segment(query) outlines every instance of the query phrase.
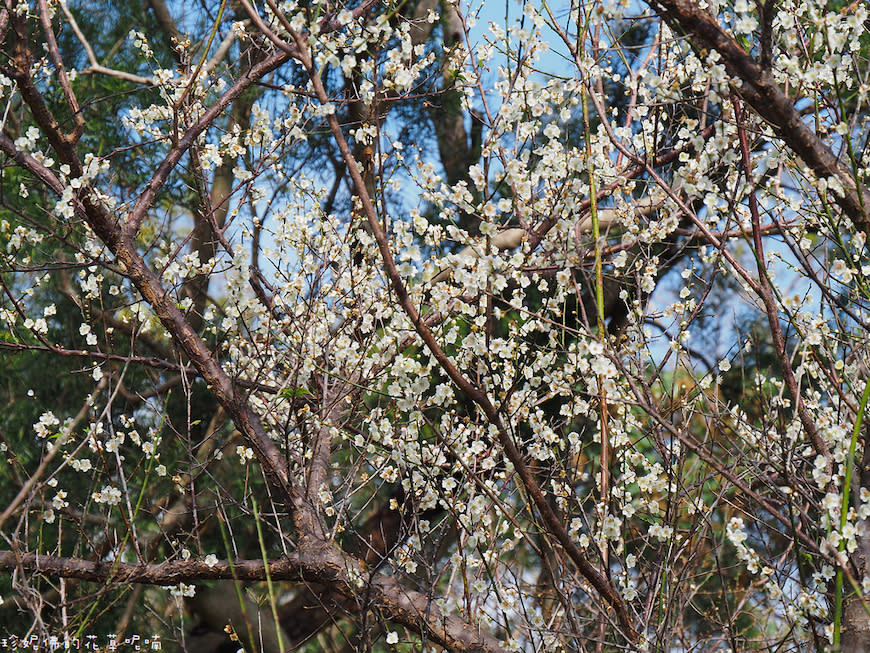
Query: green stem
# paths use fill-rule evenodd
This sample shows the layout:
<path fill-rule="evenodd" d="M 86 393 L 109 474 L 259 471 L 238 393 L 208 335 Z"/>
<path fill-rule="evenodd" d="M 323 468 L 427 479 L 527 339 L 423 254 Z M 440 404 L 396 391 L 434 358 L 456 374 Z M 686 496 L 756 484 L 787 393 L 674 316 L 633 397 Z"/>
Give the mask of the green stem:
<path fill-rule="evenodd" d="M 278 615 L 276 596 L 271 577 L 266 549 L 262 530 L 261 521 L 258 512 L 256 500 L 252 497 L 252 506 L 261 554 L 264 565 L 268 593 L 270 606 L 275 625 L 277 639 L 280 653 L 284 653 L 285 649 L 283 636 L 280 630 L 281 628 Z"/>
<path fill-rule="evenodd" d="M 855 453 L 863 417 L 870 394 L 870 381 L 865 386 L 857 413 L 850 444 L 843 484 L 839 530 L 841 534 L 847 523 L 848 519 L 850 488 L 854 466 Z M 835 583 L 835 596 L 833 646 L 837 649 L 840 643 L 843 596 L 843 572 L 842 565 L 837 568 Z M 838 548 L 841 553 L 845 551 L 845 541 L 841 536 Z"/>

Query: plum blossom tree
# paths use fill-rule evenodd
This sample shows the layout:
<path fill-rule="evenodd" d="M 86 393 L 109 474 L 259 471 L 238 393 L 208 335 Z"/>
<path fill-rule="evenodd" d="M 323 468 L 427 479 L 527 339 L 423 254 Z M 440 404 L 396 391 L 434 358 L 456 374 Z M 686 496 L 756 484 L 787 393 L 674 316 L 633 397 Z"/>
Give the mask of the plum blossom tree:
<path fill-rule="evenodd" d="M 112 4 L 9 0 L 0 9 L 2 115 L 0 209 L 0 350 L 8 412 L 0 420 L 4 634 L 44 647 L 122 643 L 187 650 L 325 650 L 576 651 L 746 648 L 870 650 L 870 433 L 867 429 L 870 163 L 868 9 L 860 0 L 692 0 L 525 2 L 496 7 L 456 1 L 259 2 Z"/>

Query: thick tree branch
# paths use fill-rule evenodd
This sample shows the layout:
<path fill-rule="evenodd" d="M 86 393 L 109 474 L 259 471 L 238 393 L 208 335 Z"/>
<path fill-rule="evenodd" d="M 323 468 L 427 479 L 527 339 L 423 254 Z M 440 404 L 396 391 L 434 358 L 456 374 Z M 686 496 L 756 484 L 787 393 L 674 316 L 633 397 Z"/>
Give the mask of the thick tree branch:
<path fill-rule="evenodd" d="M 57 41 L 51 23 L 51 18 L 47 0 L 39 0 L 39 14 L 48 49 L 49 55 L 56 70 L 58 78 L 66 100 L 72 114 L 74 130 L 65 137 L 73 146 L 85 131 L 85 121 L 80 108 L 79 103 L 72 88 L 69 77 L 59 51 Z"/>
<path fill-rule="evenodd" d="M 287 52 L 282 51 L 273 54 L 252 67 L 238 80 L 212 105 L 204 112 L 202 116 L 179 137 L 159 166 L 132 209 L 123 228 L 125 238 L 135 236 L 145 216 L 155 200 L 160 189 L 182 157 L 202 133 L 212 125 L 217 117 L 245 91 L 264 76 L 286 63 L 291 58 Z"/>
<path fill-rule="evenodd" d="M 292 476 L 282 452 L 276 446 L 244 395 L 227 375 L 134 244 L 138 227 L 160 188 L 187 149 L 233 99 L 261 77 L 289 59 L 283 50 L 254 66 L 177 141 L 152 178 L 123 229 L 88 187 L 77 190 L 75 209 L 113 253 L 125 274 L 156 314 L 177 345 L 211 387 L 211 391 L 253 448 L 269 483 L 278 491 L 278 499 L 293 511 L 297 534 L 296 563 L 289 562 L 270 576 L 274 579 L 312 580 L 329 584 L 349 599 L 354 597 L 364 586 L 368 600 L 381 608 L 390 619 L 424 634 L 438 644 L 459 651 L 500 651 L 497 641 L 454 616 L 442 615 L 430 598 L 403 587 L 398 581 L 378 574 L 370 575 L 362 564 L 327 541 L 323 527 L 297 480 Z M 207 572 L 202 562 L 189 566 L 132 566 L 18 554 L 10 551 L 0 556 L 0 568 L 52 573 L 64 577 L 125 582 L 151 582 L 161 584 L 231 576 L 229 563 Z M 31 84 L 25 98 L 61 161 L 80 170 L 81 165 L 35 87 Z M 0 144 L 22 166 L 41 177 L 56 193 L 63 193 L 63 184 L 31 156 L 19 153 L 4 137 Z M 30 60 L 22 45 L 19 49 L 19 75 L 26 75 Z M 250 572 L 250 564 L 241 563 L 242 578 L 265 577 L 265 568 Z M 19 36 L 24 35 L 19 21 Z"/>
<path fill-rule="evenodd" d="M 344 595 L 350 597 L 362 592 L 356 579 L 365 583 L 368 601 L 385 611 L 391 620 L 417 632 L 423 631 L 436 643 L 456 652 L 495 653 L 502 651 L 499 641 L 486 634 L 476 632 L 466 623 L 452 615 L 444 615 L 429 597 L 403 587 L 395 580 L 379 574 L 369 576 L 359 566 L 348 567 L 344 558 L 325 549 L 315 554 L 292 553 L 282 559 L 268 560 L 268 573 L 272 580 L 319 582 L 340 588 Z M 149 564 L 135 564 L 49 556 L 0 550 L 0 570 L 10 572 L 19 571 L 42 574 L 54 578 L 69 578 L 102 583 L 135 583 L 165 586 L 209 580 L 261 581 L 266 578 L 267 565 L 261 560 L 219 561 L 211 565 L 194 560 Z"/>
<path fill-rule="evenodd" d="M 818 177 L 824 179 L 834 178 L 843 186 L 843 193 L 834 192 L 835 201 L 860 229 L 866 232 L 870 229 L 868 210 L 870 206 L 870 192 L 863 184 L 857 183 L 852 173 L 806 124 L 792 101 L 775 82 L 771 74 L 739 45 L 737 41 L 723 30 L 713 16 L 701 9 L 694 0 L 651 0 L 650 5 L 660 11 L 675 31 L 685 33 L 693 44 L 700 50 L 714 50 L 719 53 L 728 73 L 741 82 L 734 84 L 735 89 L 762 119 L 769 123 L 786 144 L 801 158 Z"/>

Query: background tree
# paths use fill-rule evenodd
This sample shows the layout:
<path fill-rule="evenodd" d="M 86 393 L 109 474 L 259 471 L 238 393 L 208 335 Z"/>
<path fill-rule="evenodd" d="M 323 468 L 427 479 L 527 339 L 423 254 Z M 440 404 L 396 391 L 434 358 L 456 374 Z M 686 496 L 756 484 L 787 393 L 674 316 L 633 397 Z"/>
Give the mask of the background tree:
<path fill-rule="evenodd" d="M 604 2 L 491 7 L 448 2 L 326 3 L 115 4 L 8 1 L 0 11 L 2 122 L 0 365 L 7 411 L 0 417 L 3 628 L 15 637 L 147 641 L 182 650 L 381 650 L 424 645 L 459 651 L 714 648 L 868 649 L 870 478 L 867 473 L 867 173 L 868 13 L 862 3 L 653 1 L 643 6 Z"/>

